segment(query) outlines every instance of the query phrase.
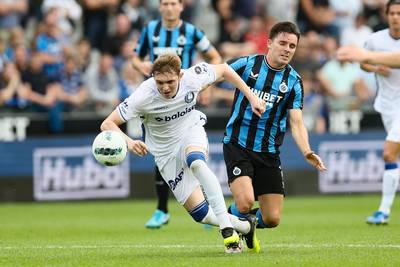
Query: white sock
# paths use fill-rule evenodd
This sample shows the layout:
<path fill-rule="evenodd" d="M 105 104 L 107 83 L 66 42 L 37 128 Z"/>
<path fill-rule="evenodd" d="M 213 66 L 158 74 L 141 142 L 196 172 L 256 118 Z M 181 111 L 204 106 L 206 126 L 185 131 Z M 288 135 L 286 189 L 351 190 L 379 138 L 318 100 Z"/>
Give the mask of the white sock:
<path fill-rule="evenodd" d="M 234 229 L 238 232 L 243 234 L 247 234 L 250 230 L 250 223 L 246 220 L 242 220 L 235 216 L 228 213 L 229 218 L 232 224 Z M 217 218 L 211 209 L 210 208 L 206 216 L 206 218 L 205 216 L 201 222 L 201 223 L 213 225 L 215 226 L 219 226 L 218 220 Z"/>
<path fill-rule="evenodd" d="M 220 229 L 223 229 L 227 227 L 233 227 L 228 215 L 226 206 L 221 187 L 217 178 L 207 165 L 203 160 L 194 160 L 191 165 L 191 169 L 194 175 L 199 181 L 202 186 L 204 191 L 207 196 L 208 203 L 209 203 L 218 221 Z"/>
<path fill-rule="evenodd" d="M 382 196 L 381 205 L 380 203 L 379 211 L 381 211 L 385 213 L 386 214 L 390 214 L 391 207 L 393 203 L 397 188 L 399 183 L 399 179 L 400 175 L 399 168 L 394 169 L 386 170 L 385 170 L 383 175 Z"/>

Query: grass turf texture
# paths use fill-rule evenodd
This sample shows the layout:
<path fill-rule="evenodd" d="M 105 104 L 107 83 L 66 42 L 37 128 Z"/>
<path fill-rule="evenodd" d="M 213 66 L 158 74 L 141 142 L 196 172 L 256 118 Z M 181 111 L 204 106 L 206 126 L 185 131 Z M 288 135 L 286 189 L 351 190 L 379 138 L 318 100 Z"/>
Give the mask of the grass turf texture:
<path fill-rule="evenodd" d="M 222 238 L 215 228 L 208 230 L 193 221 L 189 215 L 174 201 L 170 201 L 171 222 L 160 230 L 149 230 L 144 228 L 144 224 L 151 214 L 155 206 L 154 201 L 99 201 L 85 202 L 0 204 L 0 266 L 187 266 L 369 266 L 400 266 L 400 212 L 394 206 L 389 226 L 370 226 L 365 223 L 365 219 L 379 203 L 380 195 L 344 195 L 340 196 L 286 197 L 281 226 L 275 229 L 257 229 L 257 235 L 261 241 L 262 251 L 259 255 L 247 253 L 232 255 L 224 255 Z"/>

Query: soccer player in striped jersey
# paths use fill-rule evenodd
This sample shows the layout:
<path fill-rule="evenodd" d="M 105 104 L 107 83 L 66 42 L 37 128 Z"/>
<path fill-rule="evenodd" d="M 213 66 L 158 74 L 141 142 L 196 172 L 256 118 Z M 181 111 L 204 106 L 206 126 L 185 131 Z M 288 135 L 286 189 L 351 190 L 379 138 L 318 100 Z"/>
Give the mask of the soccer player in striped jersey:
<path fill-rule="evenodd" d="M 202 56 L 208 63 L 213 64 L 221 63 L 221 58 L 219 54 L 202 31 L 191 24 L 180 19 L 181 12 L 183 11 L 183 0 L 159 0 L 159 11 L 161 15 L 161 20 L 150 21 L 147 26 L 143 29 L 132 60 L 133 66 L 146 76 L 150 75 L 153 62 L 161 55 L 167 53 L 176 53 L 180 58 L 182 62 L 182 69 L 186 69 L 192 66 L 196 56 L 196 51 L 200 51 Z M 155 171 L 155 184 L 158 201 L 157 208 L 150 219 L 145 225 L 147 228 L 156 229 L 167 223 L 170 217 L 167 209 L 169 188 L 162 178 L 160 173 L 156 166 Z M 200 94 L 200 98 L 207 99 L 210 93 L 208 89 Z"/>
<path fill-rule="evenodd" d="M 290 22 L 283 22 L 275 24 L 269 34 L 268 55 L 253 55 L 231 60 L 228 64 L 235 70 L 258 97 L 266 101 L 266 110 L 261 117 L 253 113 L 248 101 L 240 91 L 236 90 L 230 118 L 227 124 L 223 143 L 224 157 L 226 164 L 230 189 L 234 198 L 234 203 L 229 207 L 229 211 L 236 216 L 244 217 L 249 213 L 255 213 L 258 219 L 258 228 L 274 228 L 279 224 L 283 205 L 284 191 L 284 185 L 279 152 L 287 128 L 286 121 L 289 114 L 291 131 L 295 142 L 307 161 L 318 170 L 322 171 L 326 169 L 323 162 L 317 154 L 311 150 L 308 138 L 308 134 L 303 122 L 302 114 L 303 100 L 303 88 L 301 78 L 289 64 L 295 52 L 300 37 L 300 33 L 296 25 Z M 251 210 L 257 197 L 259 208 Z"/>

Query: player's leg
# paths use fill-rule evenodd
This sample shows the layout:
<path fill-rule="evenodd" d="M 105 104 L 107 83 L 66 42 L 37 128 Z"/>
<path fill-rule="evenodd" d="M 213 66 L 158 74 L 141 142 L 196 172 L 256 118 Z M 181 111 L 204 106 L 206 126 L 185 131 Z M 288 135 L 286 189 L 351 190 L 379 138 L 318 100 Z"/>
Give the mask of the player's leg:
<path fill-rule="evenodd" d="M 228 182 L 235 202 L 231 204 L 228 212 L 242 219 L 244 218 L 251 221 L 254 221 L 254 224 L 257 224 L 257 218 L 253 215 L 249 213 L 254 203 L 254 194 L 251 176 L 252 176 L 254 171 L 251 162 L 248 161 L 248 158 L 245 152 L 231 144 L 223 146 L 224 152 L 224 157 L 226 164 L 228 176 Z M 260 250 L 260 245 L 255 233 L 255 229 L 253 229 L 248 233 L 243 235 L 243 236 L 250 251 L 258 253 Z"/>
<path fill-rule="evenodd" d="M 154 229 L 158 229 L 163 225 L 168 223 L 170 216 L 168 213 L 168 208 L 167 208 L 169 192 L 169 187 L 166 183 L 162 177 L 160 172 L 157 166 L 155 168 L 155 185 L 157 198 L 158 202 L 156 211 L 154 212 L 152 216 L 145 225 L 146 228 Z"/>
<path fill-rule="evenodd" d="M 399 169 L 397 162 L 400 152 L 400 118 L 393 118 L 392 116 L 388 116 L 382 115 L 382 119 L 388 134 L 384 145 L 383 156 L 385 164 L 385 168 L 383 176 L 382 191 L 382 196 L 380 205 L 378 210 L 373 214 L 367 218 L 367 223 L 372 224 L 381 225 L 387 224 L 388 222 L 392 204 L 393 204 L 396 192 L 398 187 L 400 174 Z"/>

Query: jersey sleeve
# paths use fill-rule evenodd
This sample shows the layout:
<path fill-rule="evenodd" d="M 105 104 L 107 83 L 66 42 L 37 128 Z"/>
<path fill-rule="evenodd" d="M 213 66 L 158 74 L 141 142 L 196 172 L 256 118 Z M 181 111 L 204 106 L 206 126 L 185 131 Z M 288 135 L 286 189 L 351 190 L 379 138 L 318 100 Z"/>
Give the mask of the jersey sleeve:
<path fill-rule="evenodd" d="M 238 57 L 240 58 L 235 58 L 227 61 L 227 63 L 231 68 L 237 72 L 239 72 L 240 69 L 245 68 L 245 65 L 246 67 L 248 61 L 248 57 Z"/>
<path fill-rule="evenodd" d="M 144 58 L 147 54 L 149 50 L 149 42 L 147 37 L 148 33 L 148 26 L 144 27 L 141 33 L 140 38 L 135 49 L 135 53 L 141 58 Z"/>
<path fill-rule="evenodd" d="M 302 80 L 299 78 L 295 83 L 290 93 L 288 100 L 288 109 L 303 109 L 303 105 L 304 91 L 303 87 Z"/>
<path fill-rule="evenodd" d="M 192 81 L 196 83 L 196 87 L 199 91 L 204 88 L 208 86 L 216 81 L 216 73 L 213 65 L 207 64 L 209 63 L 202 62 L 188 69 L 188 71 L 190 74 Z"/>
<path fill-rule="evenodd" d="M 151 89 L 144 83 L 142 83 L 135 91 L 134 93 L 133 93 L 122 102 L 118 105 L 116 109 L 122 120 L 126 122 L 134 118 L 139 118 L 143 113 L 142 111 L 145 104 L 148 103 L 151 98 L 148 93 Z"/>
<path fill-rule="evenodd" d="M 196 29 L 195 32 L 195 44 L 197 49 L 203 53 L 207 52 L 211 47 L 211 43 L 207 37 L 204 33 L 204 32 L 198 29 Z"/>

